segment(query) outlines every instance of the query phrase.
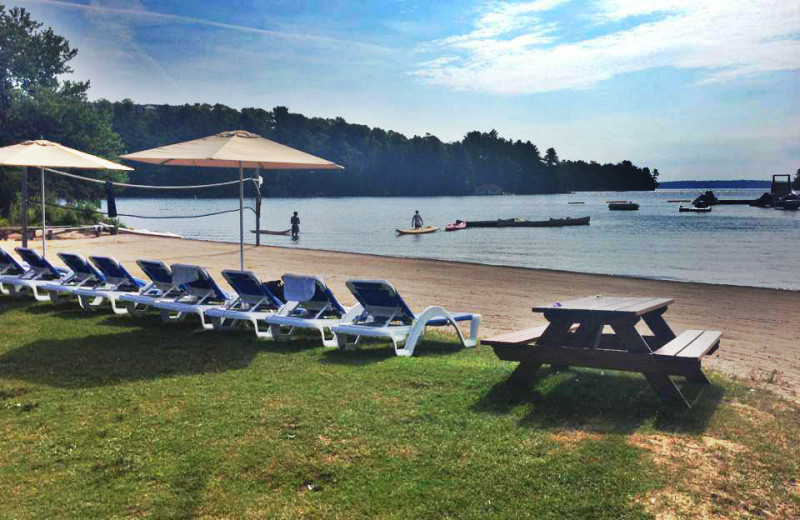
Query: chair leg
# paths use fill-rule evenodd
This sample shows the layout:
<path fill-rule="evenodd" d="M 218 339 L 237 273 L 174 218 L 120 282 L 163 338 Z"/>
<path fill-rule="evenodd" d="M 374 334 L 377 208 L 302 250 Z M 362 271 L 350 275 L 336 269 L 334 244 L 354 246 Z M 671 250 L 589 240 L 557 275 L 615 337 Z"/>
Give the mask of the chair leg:
<path fill-rule="evenodd" d="M 112 310 L 114 314 L 119 315 L 125 315 L 129 314 L 128 308 L 124 305 L 120 305 L 118 300 L 114 298 L 109 298 L 109 302 Z"/>
<path fill-rule="evenodd" d="M 138 304 L 131 302 L 126 302 L 126 308 L 127 312 L 130 316 L 137 317 L 141 317 L 145 315 L 147 311 L 147 307 L 145 306 L 140 307 Z"/>

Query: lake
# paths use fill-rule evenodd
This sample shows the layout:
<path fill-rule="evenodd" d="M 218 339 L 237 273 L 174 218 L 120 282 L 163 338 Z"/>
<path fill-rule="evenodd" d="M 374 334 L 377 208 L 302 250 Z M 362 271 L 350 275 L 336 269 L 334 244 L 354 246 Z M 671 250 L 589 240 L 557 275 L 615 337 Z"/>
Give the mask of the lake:
<path fill-rule="evenodd" d="M 405 257 L 427 258 L 499 265 L 713 283 L 800 290 L 800 211 L 783 211 L 742 206 L 716 206 L 710 214 L 678 213 L 678 205 L 667 199 L 694 199 L 698 190 L 658 190 L 654 192 L 600 192 L 553 195 L 479 197 L 263 199 L 262 229 L 288 230 L 291 213 L 298 210 L 301 221 L 301 236 L 296 242 L 285 236 L 262 236 L 262 244 Z M 238 242 L 238 212 L 205 218 L 165 220 L 149 218 L 121 217 L 124 223 L 133 227 L 176 232 L 187 238 Z M 140 199 L 126 198 L 117 200 L 118 212 L 148 216 L 191 215 L 239 208 L 237 199 Z M 473 220 L 519 217 L 531 220 L 591 215 L 590 227 L 471 229 L 446 233 L 443 226 L 458 219 Z M 395 227 L 409 227 L 414 210 L 419 210 L 427 225 L 441 226 L 442 232 L 419 236 L 396 236 Z M 606 200 L 629 199 L 640 203 L 640 211 L 608 211 Z M 720 198 L 752 199 L 761 195 L 761 190 L 716 190 Z M 254 213 L 245 211 L 246 243 L 254 243 Z M 583 205 L 567 204 L 583 200 Z"/>

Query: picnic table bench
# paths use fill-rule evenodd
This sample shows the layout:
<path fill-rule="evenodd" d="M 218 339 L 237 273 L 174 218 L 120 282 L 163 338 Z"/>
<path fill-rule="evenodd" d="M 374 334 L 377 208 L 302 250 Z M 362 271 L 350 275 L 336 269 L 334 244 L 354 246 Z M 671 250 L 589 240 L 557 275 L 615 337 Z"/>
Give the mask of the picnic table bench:
<path fill-rule="evenodd" d="M 529 385 L 540 365 L 545 364 L 563 368 L 576 366 L 636 372 L 641 372 L 663 401 L 677 400 L 691 407 L 669 376 L 682 376 L 693 382 L 710 384 L 701 369 L 701 358 L 715 352 L 720 345 L 721 331 L 688 330 L 676 336 L 662 316 L 674 300 L 668 298 L 606 297 L 597 295 L 533 308 L 533 312 L 542 313 L 549 323 L 541 326 L 500 335 L 482 340 L 482 344 L 491 346 L 500 360 L 520 362 L 508 381 L 512 384 Z M 642 335 L 635 327 L 643 320 L 653 335 Z M 613 333 L 603 333 L 607 325 Z"/>

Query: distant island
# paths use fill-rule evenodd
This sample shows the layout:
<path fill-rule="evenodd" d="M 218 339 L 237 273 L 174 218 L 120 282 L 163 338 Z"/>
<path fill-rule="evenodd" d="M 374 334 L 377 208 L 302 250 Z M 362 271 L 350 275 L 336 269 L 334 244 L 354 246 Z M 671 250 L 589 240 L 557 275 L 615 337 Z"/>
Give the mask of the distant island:
<path fill-rule="evenodd" d="M 658 189 L 722 189 L 726 188 L 731 189 L 769 189 L 771 185 L 771 181 L 767 180 L 688 180 L 684 181 L 667 181 L 659 182 Z"/>
<path fill-rule="evenodd" d="M 468 132 L 460 141 L 444 142 L 432 134 L 409 137 L 397 132 L 348 122 L 342 118 L 318 118 L 290 112 L 286 107 L 234 109 L 220 104 L 144 105 L 128 100 L 113 102 L 103 100 L 95 102 L 97 112 L 110 115 L 112 128 L 120 136 L 124 151 L 131 152 L 202 137 L 233 129 L 246 130 L 346 166 L 342 173 L 277 171 L 261 172 L 266 181 L 264 195 L 272 197 L 345 196 L 423 196 L 560 193 L 575 191 L 606 191 L 653 190 L 657 187 L 658 170 L 637 166 L 626 160 L 613 164 L 560 159 L 554 147 L 543 152 L 530 141 L 512 140 L 501 137 L 496 130 Z M 155 185 L 205 184 L 238 176 L 234 171 L 203 168 L 170 168 L 137 164 L 130 176 L 131 183 Z M 238 187 L 215 189 L 208 192 L 146 192 L 147 197 L 168 196 L 234 197 L 238 195 Z M 141 196 L 146 193 L 139 190 L 125 190 L 121 196 Z"/>

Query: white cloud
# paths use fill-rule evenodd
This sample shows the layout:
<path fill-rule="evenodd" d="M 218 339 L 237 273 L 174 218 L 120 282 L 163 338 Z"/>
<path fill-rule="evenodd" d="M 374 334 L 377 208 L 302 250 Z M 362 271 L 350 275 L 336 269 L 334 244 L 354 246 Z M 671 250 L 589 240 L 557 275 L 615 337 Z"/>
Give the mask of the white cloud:
<path fill-rule="evenodd" d="M 555 44 L 556 24 L 542 22 L 541 16 L 561 2 L 495 3 L 476 19 L 473 32 L 439 40 L 428 48 L 439 49 L 439 59 L 420 64 L 414 74 L 433 84 L 443 85 L 454 89 L 516 94 L 587 88 L 617 75 L 660 67 L 702 70 L 706 73 L 701 82 L 727 81 L 772 72 L 800 69 L 800 0 L 663 0 L 644 2 L 629 0 L 599 0 L 592 6 L 598 23 L 604 24 L 634 17 L 648 16 L 650 20 L 626 29 L 583 41 Z"/>

